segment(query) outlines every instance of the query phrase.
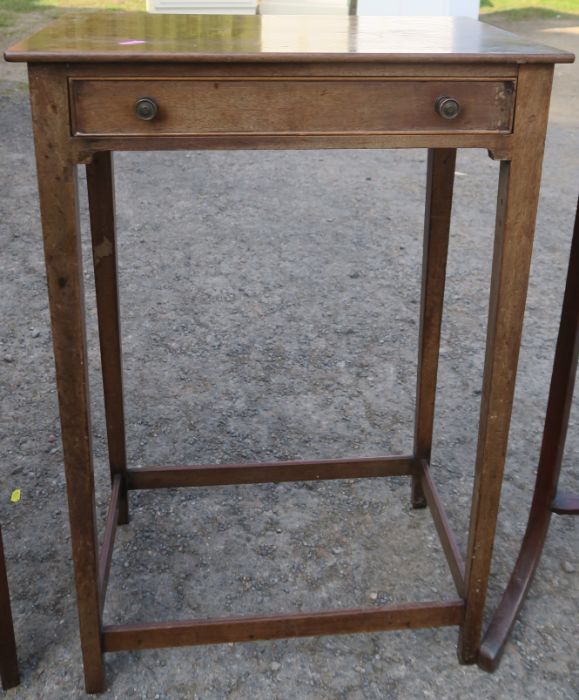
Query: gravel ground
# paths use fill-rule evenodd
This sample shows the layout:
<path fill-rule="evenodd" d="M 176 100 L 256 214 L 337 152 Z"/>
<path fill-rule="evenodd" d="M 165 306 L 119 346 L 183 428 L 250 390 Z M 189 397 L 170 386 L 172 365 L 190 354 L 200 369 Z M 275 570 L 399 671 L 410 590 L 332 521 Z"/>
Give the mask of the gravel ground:
<path fill-rule="evenodd" d="M 425 152 L 324 152 L 116 154 L 119 237 L 129 459 L 132 465 L 282 459 L 406 452 L 411 447 L 425 169 Z M 106 612 L 107 621 L 251 613 L 382 604 L 453 596 L 452 582 L 428 512 L 410 510 L 408 481 L 394 479 L 235 487 L 132 494 L 132 522 L 118 532 Z M 22 69 L 0 66 L 0 227 L 2 251 L 0 354 L 2 378 L 0 440 L 2 476 L 0 502 L 23 684 L 7 698 L 84 698 L 80 655 L 28 104 Z M 107 657 L 109 691 L 102 698 L 302 699 L 423 698 L 579 698 L 578 624 L 579 596 L 579 531 L 576 519 L 554 519 L 536 582 L 499 670 L 493 675 L 456 663 L 456 628 L 115 654 Z M 577 193 L 579 77 L 576 65 L 558 68 L 510 446 L 489 598 L 489 610 L 507 579 L 524 528 L 539 447 Z M 459 152 L 437 411 L 434 474 L 464 549 L 476 443 L 498 166 L 481 151 Z M 90 258 L 85 247 L 98 509 L 103 522 L 109 492 Z M 579 50 L 579 31 L 562 22 L 518 25 L 520 31 L 564 48 Z M 569 438 L 563 485 L 579 491 L 579 430 L 576 398 Z M 18 504 L 9 502 L 15 488 L 23 494 Z"/>

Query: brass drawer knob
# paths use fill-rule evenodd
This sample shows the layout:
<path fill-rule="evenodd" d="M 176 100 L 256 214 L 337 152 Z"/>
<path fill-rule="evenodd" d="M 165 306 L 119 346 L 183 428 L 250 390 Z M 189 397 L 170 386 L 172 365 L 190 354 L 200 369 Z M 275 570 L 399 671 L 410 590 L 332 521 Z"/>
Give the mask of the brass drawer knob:
<path fill-rule="evenodd" d="M 442 96 L 437 98 L 435 105 L 435 111 L 443 118 L 449 120 L 454 119 L 460 114 L 460 105 L 458 101 L 450 97 Z"/>
<path fill-rule="evenodd" d="M 158 112 L 158 106 L 154 99 L 148 97 L 144 97 L 137 100 L 134 107 L 135 114 L 139 119 L 147 121 L 153 120 L 156 116 Z"/>

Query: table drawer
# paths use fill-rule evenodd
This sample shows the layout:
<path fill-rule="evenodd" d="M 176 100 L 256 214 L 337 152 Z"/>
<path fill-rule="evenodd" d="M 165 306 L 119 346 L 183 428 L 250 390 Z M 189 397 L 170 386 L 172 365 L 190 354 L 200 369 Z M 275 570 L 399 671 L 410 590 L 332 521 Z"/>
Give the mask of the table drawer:
<path fill-rule="evenodd" d="M 284 78 L 246 79 L 200 78 L 168 79 L 74 79 L 70 79 L 72 132 L 77 135 L 161 136 L 166 135 L 255 134 L 365 134 L 410 132 L 433 133 L 490 131 L 505 132 L 511 131 L 515 88 L 513 80 L 423 80 Z M 460 105 L 460 112 L 453 118 L 444 118 L 435 108 L 438 98 L 450 97 Z M 148 98 L 140 118 L 136 113 L 135 105 L 144 98 Z"/>

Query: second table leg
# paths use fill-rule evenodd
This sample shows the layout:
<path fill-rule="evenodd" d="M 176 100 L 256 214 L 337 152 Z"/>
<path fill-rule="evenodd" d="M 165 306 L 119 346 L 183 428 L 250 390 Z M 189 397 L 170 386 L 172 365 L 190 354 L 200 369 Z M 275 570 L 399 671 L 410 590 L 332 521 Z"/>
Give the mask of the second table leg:
<path fill-rule="evenodd" d="M 420 321 L 415 426 L 414 453 L 416 457 L 430 463 L 433 433 L 435 400 L 445 284 L 456 154 L 456 149 L 428 149 L 426 198 Z M 412 504 L 414 508 L 426 507 L 426 500 L 418 477 L 414 476 L 412 480 Z"/>
<path fill-rule="evenodd" d="M 92 162 L 86 166 L 96 294 L 102 371 L 109 457 L 111 476 L 121 475 L 121 488 L 119 496 L 119 524 L 126 524 L 129 520 L 127 483 L 126 472 L 127 468 L 123 395 L 122 356 L 117 268 L 117 253 L 115 223 L 114 178 L 112 155 L 109 151 L 93 154 Z"/>

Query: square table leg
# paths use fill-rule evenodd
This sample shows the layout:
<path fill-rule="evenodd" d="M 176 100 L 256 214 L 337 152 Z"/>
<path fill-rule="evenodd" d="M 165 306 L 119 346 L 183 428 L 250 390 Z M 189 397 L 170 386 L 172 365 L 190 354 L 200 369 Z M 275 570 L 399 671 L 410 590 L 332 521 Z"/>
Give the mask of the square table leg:
<path fill-rule="evenodd" d="M 501 162 L 500 170 L 486 349 L 474 486 L 471 510 L 465 581 L 466 603 L 465 618 L 459 638 L 459 659 L 465 663 L 474 663 L 477 659 L 503 477 L 526 299 L 539 192 L 543 154 L 553 70 L 551 66 L 527 65 L 520 68 L 515 116 L 515 140 L 511 160 Z M 526 126 L 517 131 L 517 123 L 522 123 Z"/>
<path fill-rule="evenodd" d="M 117 474 L 121 477 L 119 499 L 119 525 L 128 523 L 127 467 L 123 394 L 121 337 L 117 269 L 117 255 L 115 222 L 114 175 L 111 152 L 94 153 L 91 161 L 86 167 L 96 295 L 103 384 L 110 468 L 112 481 Z"/>
<path fill-rule="evenodd" d="M 4 690 L 17 686 L 20 682 L 12 616 L 8 583 L 5 562 L 1 530 L 0 531 L 0 679 Z"/>
<path fill-rule="evenodd" d="M 428 149 L 427 180 L 423 256 L 417 387 L 416 404 L 414 452 L 416 457 L 430 464 L 434 422 L 434 412 L 445 284 L 456 154 L 456 149 Z M 412 476 L 412 504 L 414 508 L 421 508 L 427 505 L 419 477 Z"/>
<path fill-rule="evenodd" d="M 67 80 L 58 70 L 40 65 L 30 67 L 29 76 L 43 235 L 62 439 L 79 618 L 86 687 L 88 692 L 104 691 L 104 669 L 101 634 L 100 593 L 98 583 L 98 551 L 92 451 L 82 262 L 77 185 L 77 169 L 69 145 Z"/>

